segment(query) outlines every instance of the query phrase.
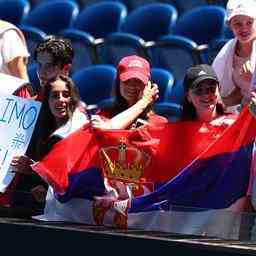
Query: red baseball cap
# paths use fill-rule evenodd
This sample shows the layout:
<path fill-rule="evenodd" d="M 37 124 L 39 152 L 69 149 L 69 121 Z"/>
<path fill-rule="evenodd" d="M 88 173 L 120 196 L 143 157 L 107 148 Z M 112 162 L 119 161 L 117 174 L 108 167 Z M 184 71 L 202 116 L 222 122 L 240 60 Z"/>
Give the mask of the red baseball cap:
<path fill-rule="evenodd" d="M 118 65 L 118 74 L 121 81 L 126 81 L 130 79 L 138 79 L 143 82 L 144 85 L 148 85 L 147 84 L 150 78 L 150 66 L 147 60 L 141 57 L 134 55 L 130 56 L 129 56 L 122 58 Z"/>

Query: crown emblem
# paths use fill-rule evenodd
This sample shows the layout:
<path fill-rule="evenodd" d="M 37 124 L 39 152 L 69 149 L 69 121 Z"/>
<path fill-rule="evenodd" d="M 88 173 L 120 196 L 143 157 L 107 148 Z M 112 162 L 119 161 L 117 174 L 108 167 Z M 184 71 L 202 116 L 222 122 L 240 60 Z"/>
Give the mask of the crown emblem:
<path fill-rule="evenodd" d="M 119 145 L 102 148 L 100 151 L 100 154 L 102 162 L 103 171 L 106 177 L 120 179 L 127 182 L 134 182 L 138 181 L 143 176 L 144 170 L 150 163 L 150 156 L 144 152 L 132 146 L 128 146 L 125 138 L 121 138 L 119 141 Z"/>

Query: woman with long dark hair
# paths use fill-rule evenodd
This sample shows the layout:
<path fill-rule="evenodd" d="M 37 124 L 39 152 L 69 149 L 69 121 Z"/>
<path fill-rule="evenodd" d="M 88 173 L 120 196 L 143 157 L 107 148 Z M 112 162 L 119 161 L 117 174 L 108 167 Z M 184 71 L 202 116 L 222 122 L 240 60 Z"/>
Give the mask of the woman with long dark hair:
<path fill-rule="evenodd" d="M 167 122 L 167 119 L 154 113 L 152 105 L 158 97 L 159 90 L 157 85 L 151 82 L 150 66 L 147 60 L 141 57 L 134 55 L 122 58 L 119 63 L 117 69 L 117 75 L 115 83 L 113 87 L 113 94 L 114 100 L 113 107 L 109 109 L 103 109 L 96 115 L 92 117 L 92 122 L 94 127 L 112 129 L 129 129 L 142 124 L 155 124 Z"/>
<path fill-rule="evenodd" d="M 47 82 L 45 86 L 45 96 L 41 108 L 39 119 L 39 127 L 38 138 L 36 142 L 36 150 L 33 159 L 25 155 L 14 157 L 11 164 L 14 170 L 18 173 L 24 174 L 26 188 L 20 186 L 18 190 L 26 190 L 30 192 L 32 197 L 26 204 L 23 196 L 16 195 L 15 200 L 19 201 L 24 207 L 31 208 L 30 215 L 35 214 L 35 209 L 32 208 L 37 206 L 30 204 L 34 201 L 42 204 L 44 200 L 48 186 L 37 174 L 33 172 L 30 166 L 35 161 L 41 160 L 51 149 L 54 144 L 63 138 L 64 138 L 87 122 L 87 116 L 78 109 L 78 104 L 80 100 L 79 93 L 72 80 L 68 77 L 63 75 L 60 75 Z"/>

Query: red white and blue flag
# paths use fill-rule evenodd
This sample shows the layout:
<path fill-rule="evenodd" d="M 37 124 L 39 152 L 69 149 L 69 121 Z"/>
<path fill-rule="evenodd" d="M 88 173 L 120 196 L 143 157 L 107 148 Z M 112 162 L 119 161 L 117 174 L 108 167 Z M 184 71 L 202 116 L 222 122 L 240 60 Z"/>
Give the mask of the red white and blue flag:
<path fill-rule="evenodd" d="M 212 126 L 199 122 L 191 122 L 168 124 L 163 127 L 145 127 L 130 131 L 121 130 L 111 131 L 95 131 L 91 129 L 90 125 L 86 125 L 58 143 L 49 154 L 41 162 L 34 164 L 33 169 L 47 181 L 50 185 L 48 197 L 49 204 L 42 219 L 49 220 L 65 220 L 100 224 L 130 228 L 142 228 L 146 230 L 155 230 L 190 234 L 218 236 L 229 238 L 237 238 L 239 231 L 241 219 L 240 214 L 244 209 L 250 185 L 254 148 L 254 140 L 256 133 L 256 122 L 246 108 L 233 124 L 226 128 L 222 126 Z M 106 202 L 108 197 L 113 199 L 110 204 Z"/>

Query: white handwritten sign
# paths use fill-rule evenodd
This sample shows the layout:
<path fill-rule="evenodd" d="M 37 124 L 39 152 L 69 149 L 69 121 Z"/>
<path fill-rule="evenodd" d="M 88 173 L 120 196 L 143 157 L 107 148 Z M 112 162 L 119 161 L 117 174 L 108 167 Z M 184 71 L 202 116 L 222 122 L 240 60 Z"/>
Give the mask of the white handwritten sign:
<path fill-rule="evenodd" d="M 0 192 L 4 192 L 6 188 L 10 183 L 15 175 L 10 166 L 13 156 L 18 155 L 24 155 L 29 144 L 38 116 L 41 104 L 37 101 L 25 99 L 11 95 L 6 95 L 0 94 Z"/>

